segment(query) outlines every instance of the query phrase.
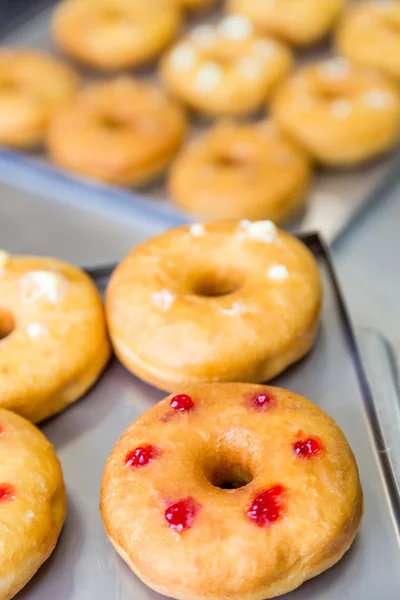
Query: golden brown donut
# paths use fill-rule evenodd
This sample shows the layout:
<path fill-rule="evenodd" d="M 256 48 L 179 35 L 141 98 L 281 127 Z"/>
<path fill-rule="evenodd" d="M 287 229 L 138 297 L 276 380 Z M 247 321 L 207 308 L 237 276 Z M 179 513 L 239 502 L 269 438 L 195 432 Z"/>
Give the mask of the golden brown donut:
<path fill-rule="evenodd" d="M 260 32 L 274 36 L 297 46 L 305 46 L 313 44 L 325 36 L 333 26 L 347 0 L 297 0 L 293 3 L 293 0 L 228 0 L 228 8 L 230 12 L 244 14 L 251 20 Z"/>
<path fill-rule="evenodd" d="M 400 133 L 400 87 L 385 75 L 377 71 L 351 63 L 341 58 L 334 58 L 303 67 L 283 84 L 274 99 L 272 106 L 272 112 L 282 129 L 296 140 L 320 162 L 328 166 L 351 166 L 380 155 L 391 148 L 396 142 Z"/>
<path fill-rule="evenodd" d="M 36 423 L 59 412 L 82 396 L 95 383 L 110 357 L 110 348 L 106 330 L 101 299 L 89 277 L 76 267 L 56 259 L 21 256 L 11 256 L 4 252 L 0 254 L 0 406 L 14 411 Z"/>
<path fill-rule="evenodd" d="M 66 65 L 54 58 L 35 50 L 26 50 L 3 48 L 0 52 L 0 144 L 18 149 L 29 149 L 41 144 L 50 117 L 74 96 L 78 86 L 78 79 L 74 72 Z"/>
<path fill-rule="evenodd" d="M 254 124 L 221 123 L 208 131 L 181 152 L 169 172 L 169 190 L 173 201 L 187 211 L 201 217 L 213 220 L 220 219 L 269 219 L 275 222 L 283 222 L 297 213 L 304 203 L 306 193 L 310 179 L 311 166 L 305 152 L 283 135 L 274 123 L 265 121 Z"/>
<path fill-rule="evenodd" d="M 226 383 L 189 387 L 155 405 L 129 427 L 116 444 L 106 464 L 102 480 L 101 509 L 106 532 L 116 550 L 138 576 L 151 588 L 164 595 L 181 600 L 262 600 L 285 594 L 334 565 L 349 548 L 360 526 L 363 510 L 363 496 L 355 459 L 342 431 L 324 411 L 301 396 L 279 388 L 237 383 Z"/>
<path fill-rule="evenodd" d="M 174 0 L 177 5 L 181 8 L 190 11 L 203 11 L 208 9 L 212 7 L 217 4 L 220 0 Z"/>
<path fill-rule="evenodd" d="M 51 554 L 57 542 L 64 521 L 66 510 L 66 499 L 62 471 L 53 447 L 36 427 L 21 417 L 7 410 L 0 409 L 0 592 L 0 599 L 5 600 L 12 598 L 22 589 Z"/>
<path fill-rule="evenodd" d="M 47 140 L 49 155 L 54 162 L 64 168 L 104 181 L 124 185 L 136 185 L 145 183 L 150 179 L 161 173 L 178 150 L 187 130 L 187 123 L 183 110 L 154 86 L 128 77 L 119 77 L 109 81 L 91 84 L 78 95 L 74 103 L 58 114 L 50 123 Z"/>
<path fill-rule="evenodd" d="M 364 65 L 378 68 L 390 75 L 400 79 L 400 2 L 389 0 L 363 2 L 350 7 L 341 20 L 337 33 L 336 45 L 339 53 L 354 61 Z"/>
<path fill-rule="evenodd" d="M 317 265 L 309 250 L 297 239 L 275 227 L 271 221 L 235 222 L 196 225 L 173 229 L 138 246 L 121 263 L 113 273 L 106 292 L 106 311 L 111 339 L 117 356 L 130 371 L 157 387 L 171 391 L 182 385 L 218 381 L 238 381 L 261 382 L 269 380 L 306 354 L 312 346 L 317 330 L 321 301 L 321 285 Z"/>
<path fill-rule="evenodd" d="M 56 43 L 64 52 L 78 61 L 90 67 L 102 70 L 115 70 L 124 69 L 145 63 L 155 58 L 172 40 L 178 32 L 181 22 L 181 10 L 172 0 L 148 0 L 144 1 L 122 0 L 63 0 L 56 9 L 53 16 L 53 35 Z"/>
<path fill-rule="evenodd" d="M 162 58 L 160 74 L 166 87 L 172 94 L 192 108 L 211 117 L 226 115 L 240 115 L 253 112 L 269 97 L 276 86 L 287 75 L 292 63 L 292 56 L 287 47 L 273 40 L 256 35 L 250 22 L 246 17 L 239 15 L 232 15 L 225 18 L 216 25 L 202 25 L 195 28 Z"/>

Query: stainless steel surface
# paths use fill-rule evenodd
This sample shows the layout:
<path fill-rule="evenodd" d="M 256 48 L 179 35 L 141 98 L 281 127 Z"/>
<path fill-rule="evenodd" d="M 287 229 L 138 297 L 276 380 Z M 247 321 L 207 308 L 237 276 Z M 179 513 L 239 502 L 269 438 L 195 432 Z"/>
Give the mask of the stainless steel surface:
<path fill-rule="evenodd" d="M 116 554 L 106 539 L 98 511 L 100 478 L 105 460 L 117 438 L 133 419 L 164 395 L 136 379 L 114 361 L 96 387 L 80 402 L 44 425 L 43 430 L 54 444 L 62 462 L 68 491 L 69 507 L 65 528 L 55 553 L 19 597 L 28 600 L 90 600 L 94 599 L 143 600 L 161 598 L 138 581 Z M 362 394 L 357 373 L 352 358 L 348 335 L 325 263 L 319 261 L 324 280 L 325 296 L 322 324 L 315 349 L 306 359 L 279 378 L 276 383 L 302 393 L 327 410 L 338 422 L 345 432 L 356 454 L 365 493 L 365 518 L 359 535 L 352 549 L 337 566 L 288 596 L 298 600 L 377 600 L 384 593 L 385 600 L 397 600 L 400 587 L 399 503 L 384 454 L 377 452 L 383 446 L 376 436 L 376 423 L 370 421 L 370 411 Z M 130 246 L 151 235 L 161 226 L 157 223 L 150 227 L 129 222 L 116 211 L 114 217 L 99 205 L 99 211 L 90 213 L 77 208 L 75 203 L 64 205 L 24 194 L 9 196 L 5 193 L 0 204 L 0 245 L 12 251 L 40 252 L 66 258 L 84 264 L 119 258 Z"/>
<path fill-rule="evenodd" d="M 34 191 L 55 199 L 62 200 L 70 193 L 79 195 L 83 204 L 95 195 L 100 193 L 104 201 L 112 205 L 116 203 L 123 209 L 134 214 L 137 210 L 142 214 L 148 213 L 164 221 L 165 225 L 186 221 L 192 218 L 182 213 L 169 202 L 163 185 L 158 184 L 147 189 L 145 194 L 122 190 L 101 185 L 69 175 L 60 178 L 56 169 L 40 156 L 24 156 L 2 150 L 0 154 L 0 181 L 8 182 L 12 180 L 15 185 Z M 392 155 L 374 163 L 358 169 L 337 173 L 319 171 L 310 190 L 308 205 L 304 212 L 290 228 L 299 231 L 319 230 L 330 243 L 345 230 L 349 223 L 362 209 L 369 202 L 377 198 L 372 192 L 387 177 L 396 180 L 398 172 L 396 157 Z M 47 8 L 31 20 L 4 38 L 2 43 L 14 45 L 34 46 L 54 51 L 50 35 L 49 22 L 50 12 Z M 313 57 L 326 55 L 326 48 Z"/>

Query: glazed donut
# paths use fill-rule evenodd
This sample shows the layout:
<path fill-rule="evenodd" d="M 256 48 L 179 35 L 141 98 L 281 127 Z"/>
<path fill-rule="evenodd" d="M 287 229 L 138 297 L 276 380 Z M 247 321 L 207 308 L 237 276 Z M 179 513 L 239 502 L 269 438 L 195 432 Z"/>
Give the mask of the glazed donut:
<path fill-rule="evenodd" d="M 339 53 L 354 61 L 364 65 L 378 68 L 390 75 L 400 79 L 400 3 L 389 0 L 383 0 L 379 2 L 365 2 L 351 6 L 339 25 L 336 42 Z"/>
<path fill-rule="evenodd" d="M 0 507 L 1 517 L 0 540 L 0 596 L 2 600 L 8 600 L 13 597 L 22 589 L 51 554 L 56 544 L 64 521 L 66 510 L 66 498 L 61 468 L 53 447 L 36 427 L 21 417 L 7 410 L 0 409 Z"/>
<path fill-rule="evenodd" d="M 110 81 L 94 83 L 80 93 L 73 104 L 58 114 L 50 123 L 47 140 L 49 155 L 54 162 L 62 167 L 103 181 L 124 185 L 142 184 L 162 172 L 179 148 L 187 128 L 186 119 L 182 109 L 155 87 L 128 77 L 120 77 Z"/>
<path fill-rule="evenodd" d="M 341 166 L 354 165 L 381 154 L 389 149 L 395 144 L 400 132 L 400 88 L 386 76 L 377 71 L 350 63 L 344 59 L 334 58 L 304 67 L 283 84 L 274 99 L 272 111 L 281 128 L 296 140 L 321 163 L 330 166 Z"/>
<path fill-rule="evenodd" d="M 225 18 L 216 26 L 204 25 L 194 28 L 190 34 L 162 58 L 160 71 L 161 77 L 167 89 L 176 97 L 194 109 L 211 117 L 223 115 L 240 115 L 253 112 L 258 109 L 288 72 L 292 62 L 291 52 L 284 46 L 273 40 L 259 37 L 254 33 L 252 25 L 247 18 L 239 15 L 232 15 Z"/>
<path fill-rule="evenodd" d="M 229 0 L 227 9 L 231 12 L 244 14 L 250 19 L 261 33 L 268 34 L 298 46 L 307 46 L 315 43 L 324 37 L 333 26 L 347 0 L 297 0 L 293 2 L 289 0 Z"/>
<path fill-rule="evenodd" d="M 64 52 L 79 62 L 96 69 L 105 70 L 116 70 L 130 68 L 151 61 L 169 44 L 178 32 L 181 24 L 181 10 L 170 0 L 150 0 L 136 2 L 131 0 L 63 0 L 53 14 L 53 35 L 56 43 Z"/>
<path fill-rule="evenodd" d="M 178 227 L 142 244 L 126 257 L 113 273 L 106 292 L 106 311 L 110 333 L 116 354 L 129 370 L 144 380 L 164 390 L 172 391 L 181 385 L 217 381 L 239 381 L 262 382 L 272 378 L 309 351 L 316 335 L 321 301 L 321 287 L 318 269 L 313 256 L 300 241 L 275 227 L 271 221 L 243 221 Z"/>
<path fill-rule="evenodd" d="M 182 208 L 201 217 L 213 220 L 230 218 L 261 219 L 269 219 L 275 222 L 282 222 L 296 214 L 303 205 L 310 178 L 310 163 L 304 152 L 281 133 L 273 122 L 261 122 L 254 124 L 220 124 L 211 129 L 184 150 L 173 165 L 169 173 L 169 188 L 172 199 Z"/>
<path fill-rule="evenodd" d="M 95 382 L 108 361 L 110 350 L 100 296 L 88 276 L 75 267 L 56 259 L 21 256 L 11 256 L 2 251 L 0 260 L 0 407 L 10 409 L 36 423 L 59 412 L 83 395 Z"/>
<path fill-rule="evenodd" d="M 41 143 L 50 117 L 62 106 L 72 98 L 78 88 L 78 78 L 71 69 L 59 61 L 38 51 L 9 49 L 0 49 L 0 144 L 18 149 L 31 149 Z"/>
<path fill-rule="evenodd" d="M 175 1 L 181 9 L 192 11 L 202 11 L 206 10 L 210 8 L 216 4 L 218 0 L 175 0 Z"/>
<path fill-rule="evenodd" d="M 350 447 L 338 426 L 324 411 L 299 395 L 277 388 L 245 384 L 226 383 L 190 387 L 158 403 L 131 425 L 118 441 L 106 464 L 102 480 L 101 509 L 106 532 L 116 550 L 138 576 L 151 588 L 164 595 L 181 600 L 206 600 L 220 598 L 226 600 L 262 600 L 285 594 L 334 565 L 349 548 L 360 526 L 363 510 L 363 496 L 356 463 Z"/>

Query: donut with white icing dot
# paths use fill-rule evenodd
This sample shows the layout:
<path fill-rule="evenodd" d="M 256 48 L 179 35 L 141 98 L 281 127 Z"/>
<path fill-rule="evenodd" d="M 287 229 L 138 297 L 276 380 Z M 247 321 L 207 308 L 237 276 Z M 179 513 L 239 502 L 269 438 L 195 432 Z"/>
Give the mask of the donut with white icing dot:
<path fill-rule="evenodd" d="M 282 389 L 248 384 L 223 383 L 183 388 L 180 393 L 168 397 L 149 410 L 129 427 L 116 444 L 105 466 L 101 492 L 101 510 L 106 533 L 116 550 L 140 578 L 150 587 L 160 593 L 179 600 L 221 598 L 228 600 L 263 600 L 285 594 L 335 564 L 349 548 L 360 526 L 363 510 L 363 496 L 355 459 L 342 431 L 324 411 L 301 396 Z"/>
<path fill-rule="evenodd" d="M 308 151 L 317 161 L 328 166 L 351 166 L 375 157 L 389 150 L 394 146 L 400 135 L 400 89 L 392 79 L 380 72 L 370 68 L 361 66 L 339 57 L 329 59 L 307 65 L 296 72 L 281 86 L 272 103 L 272 112 L 282 129 Z"/>
<path fill-rule="evenodd" d="M 337 20 L 347 0 L 298 0 L 294 2 L 290 0 L 228 0 L 228 11 L 246 15 L 260 32 L 284 40 L 289 43 L 300 47 L 312 45 L 326 36 Z"/>
<path fill-rule="evenodd" d="M 392 0 L 382 0 L 371 2 L 364 2 L 351 5 L 343 16 L 337 31 L 336 46 L 339 53 L 356 62 L 364 65 L 377 68 L 400 80 L 400 3 Z"/>
<path fill-rule="evenodd" d="M 3 251 L 0 255 L 0 407 L 10 409 L 36 423 L 60 411 L 81 397 L 95 382 L 104 368 L 110 356 L 110 347 L 107 334 L 101 299 L 91 279 L 76 267 L 56 259 L 9 255 Z"/>
<path fill-rule="evenodd" d="M 66 498 L 61 467 L 52 446 L 38 429 L 29 422 L 11 411 L 0 409 L 0 597 L 4 600 L 8 600 L 15 596 L 28 582 L 53 551 L 64 521 L 66 510 Z"/>
<path fill-rule="evenodd" d="M 171 42 L 178 32 L 182 21 L 181 9 L 177 3 L 170 0 L 148 0 L 144 1 L 120 0 L 62 0 L 54 11 L 52 23 L 54 40 L 61 50 L 79 62 L 90 67 L 105 71 L 121 70 L 140 65 L 154 59 Z"/>
<path fill-rule="evenodd" d="M 26 150 L 34 148 L 42 144 L 49 121 L 55 113 L 72 100 L 78 88 L 79 80 L 77 76 L 69 66 L 51 56 L 36 50 L 31 50 L 11 48 L 1 48 L 0 53 L 0 145 Z"/>
<path fill-rule="evenodd" d="M 307 154 L 286 136 L 280 132 L 278 127 L 272 122 L 265 121 L 253 124 L 225 123 L 216 125 L 181 151 L 168 173 L 168 183 L 171 199 L 183 209 L 199 217 L 212 220 L 232 218 L 259 219 L 269 219 L 276 223 L 284 222 L 295 215 L 304 204 L 311 173 L 311 166 Z"/>
<path fill-rule="evenodd" d="M 229 15 L 215 25 L 202 25 L 195 28 L 172 48 L 162 59 L 160 73 L 166 88 L 177 98 L 197 111 L 211 117 L 226 115 L 240 115 L 252 112 L 259 108 L 289 71 L 292 63 L 292 56 L 287 47 L 274 40 L 261 37 L 256 34 L 250 21 L 242 15 Z"/>
<path fill-rule="evenodd" d="M 265 382 L 305 355 L 311 348 L 317 331 L 321 301 L 321 286 L 318 268 L 312 254 L 299 240 L 280 230 L 270 221 L 244 221 L 198 224 L 173 229 L 139 245 L 120 264 L 111 277 L 106 294 L 106 312 L 111 339 L 117 356 L 130 371 L 159 388 L 172 391 L 181 385 L 217 381 Z"/>

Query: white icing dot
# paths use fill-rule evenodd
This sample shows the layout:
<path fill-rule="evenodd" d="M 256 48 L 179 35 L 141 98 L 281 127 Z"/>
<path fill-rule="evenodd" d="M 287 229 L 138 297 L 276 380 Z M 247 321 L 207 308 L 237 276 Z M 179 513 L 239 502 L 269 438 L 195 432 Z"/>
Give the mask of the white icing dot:
<path fill-rule="evenodd" d="M 289 272 L 285 265 L 273 265 L 268 271 L 268 277 L 272 279 L 281 281 L 287 279 L 289 275 Z"/>
<path fill-rule="evenodd" d="M 55 303 L 60 300 L 65 282 L 65 279 L 59 274 L 49 271 L 41 271 L 39 270 L 26 273 L 20 280 L 21 288 L 21 298 L 22 302 L 30 303 L 42 298 L 47 300 L 52 303 Z"/>
<path fill-rule="evenodd" d="M 190 37 L 195 43 L 204 48 L 206 48 L 210 46 L 214 43 L 215 39 L 215 33 L 213 27 L 210 25 L 201 25 L 191 30 Z"/>
<path fill-rule="evenodd" d="M 199 69 L 197 73 L 195 84 L 197 89 L 202 92 L 206 92 L 215 90 L 221 83 L 223 75 L 223 71 L 220 65 L 214 62 L 205 62 Z"/>
<path fill-rule="evenodd" d="M 278 47 L 274 42 L 266 40 L 259 40 L 253 43 L 253 48 L 254 52 L 257 56 L 266 61 L 270 60 L 276 56 Z"/>
<path fill-rule="evenodd" d="M 225 37 L 232 40 L 242 40 L 247 38 L 252 35 L 253 31 L 253 27 L 251 22 L 248 18 L 243 15 L 236 14 L 225 17 L 220 23 L 218 27 L 219 32 Z"/>
<path fill-rule="evenodd" d="M 249 56 L 251 57 L 244 57 L 239 60 L 236 65 L 237 69 L 240 73 L 240 74 L 249 79 L 258 79 L 261 75 L 263 73 L 263 69 L 262 65 L 259 60 L 255 57 Z"/>
<path fill-rule="evenodd" d="M 221 309 L 221 312 L 226 315 L 231 316 L 239 316 L 247 312 L 246 306 L 239 302 L 234 302 L 231 308 L 229 309 Z"/>
<path fill-rule="evenodd" d="M 334 117 L 342 120 L 347 118 L 351 115 L 352 111 L 352 105 L 348 100 L 344 99 L 338 99 L 333 101 L 332 100 L 330 107 L 331 107 L 331 111 Z"/>
<path fill-rule="evenodd" d="M 38 322 L 36 323 L 32 323 L 27 326 L 27 332 L 29 336 L 33 339 L 35 339 L 43 336 L 48 334 L 48 330 L 46 326 L 42 323 Z"/>
<path fill-rule="evenodd" d="M 319 70 L 322 76 L 324 76 L 334 80 L 341 79 L 347 76 L 350 70 L 350 66 L 347 60 L 339 57 L 336 57 L 329 60 L 322 62 L 319 66 Z"/>
<path fill-rule="evenodd" d="M 32 519 L 35 517 L 35 513 L 33 511 L 29 510 L 27 513 L 27 518 Z"/>
<path fill-rule="evenodd" d="M 3 270 L 7 263 L 10 257 L 10 256 L 6 251 L 0 250 L 0 272 Z"/>
<path fill-rule="evenodd" d="M 186 43 L 181 43 L 174 48 L 171 52 L 169 56 L 169 61 L 172 67 L 177 70 L 183 71 L 187 70 L 191 68 L 195 62 L 197 55 L 196 51 L 190 44 Z"/>
<path fill-rule="evenodd" d="M 174 301 L 176 297 L 176 295 L 165 289 L 164 289 L 159 292 L 152 293 L 152 301 L 153 305 L 160 309 L 164 311 L 168 310 Z"/>
<path fill-rule="evenodd" d="M 273 222 L 268 220 L 251 222 L 252 221 L 244 220 L 239 223 L 239 233 L 243 235 L 244 234 L 249 237 L 258 240 L 268 243 L 270 243 L 274 241 L 277 235 L 277 229 Z"/>
<path fill-rule="evenodd" d="M 393 101 L 393 94 L 386 90 L 382 89 L 374 89 L 365 93 L 362 98 L 365 105 L 370 108 L 379 110 L 387 108 Z"/>
<path fill-rule="evenodd" d="M 195 223 L 190 226 L 190 234 L 195 237 L 199 237 L 204 235 L 205 233 L 205 229 L 203 225 L 199 223 Z"/>

